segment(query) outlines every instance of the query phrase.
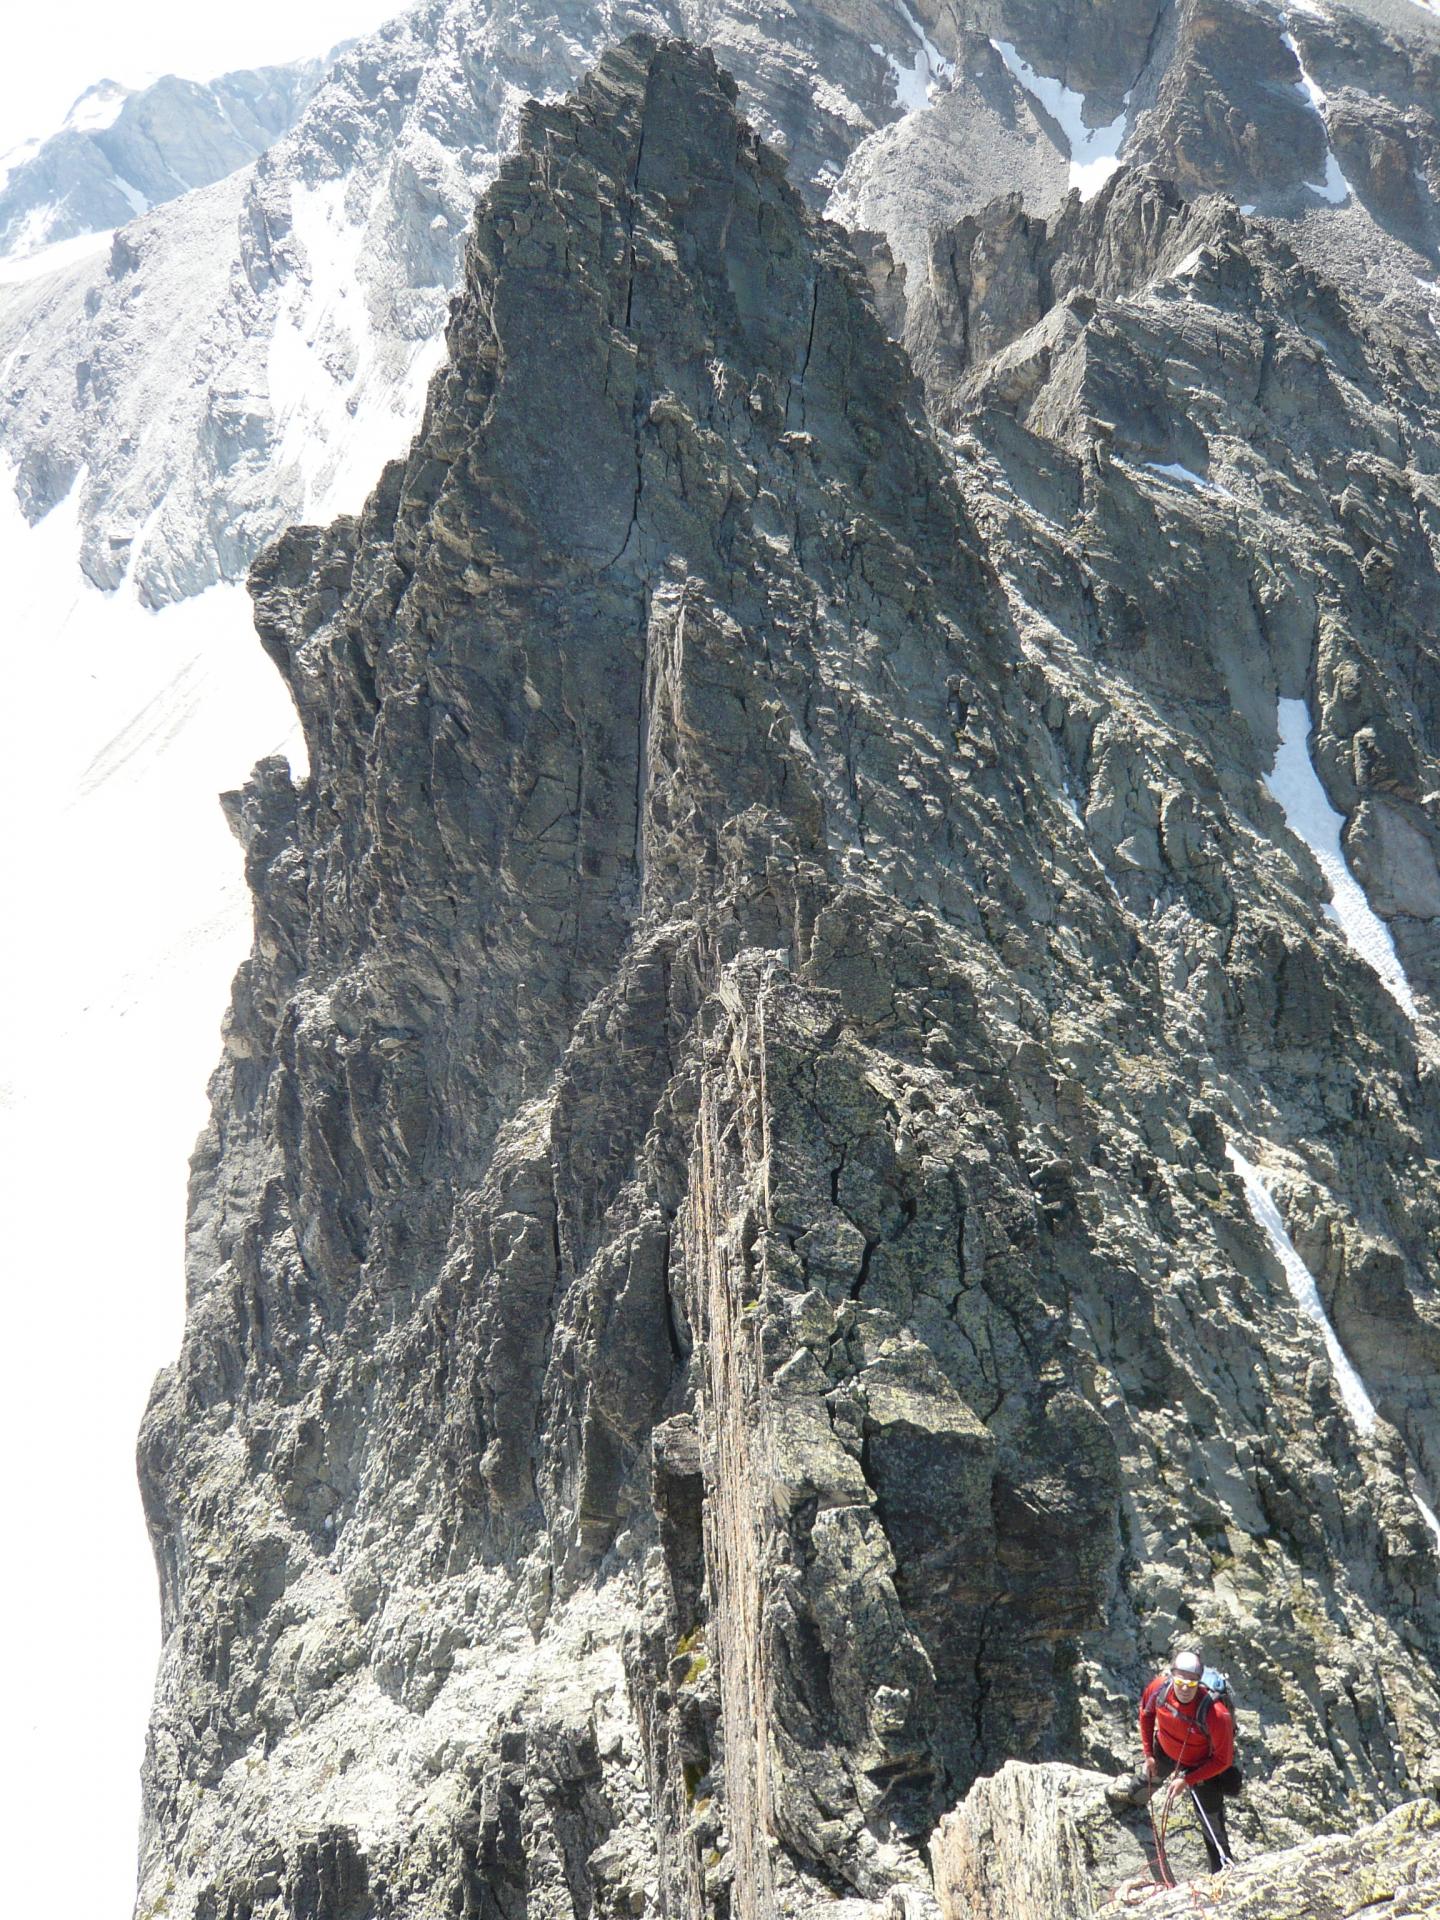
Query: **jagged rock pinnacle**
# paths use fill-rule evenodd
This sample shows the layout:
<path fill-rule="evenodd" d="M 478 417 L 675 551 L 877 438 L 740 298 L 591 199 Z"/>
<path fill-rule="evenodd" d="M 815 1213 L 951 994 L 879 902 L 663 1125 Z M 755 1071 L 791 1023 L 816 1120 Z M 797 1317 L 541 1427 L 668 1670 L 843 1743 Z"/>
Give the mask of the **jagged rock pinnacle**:
<path fill-rule="evenodd" d="M 143 1896 L 175 1914 L 650 1913 L 796 1917 L 835 1897 L 931 1911 L 927 1847 L 940 1815 L 1001 1763 L 1120 1758 L 1141 1670 L 1178 1621 L 1229 1643 L 1262 1787 L 1285 1837 L 1413 1783 L 1435 1720 L 1435 1555 L 1407 1479 L 1431 1442 L 1405 1360 L 1388 1379 L 1385 1421 L 1358 1433 L 1225 1152 L 1302 1079 L 1318 1032 L 1334 1034 L 1320 1090 L 1366 1103 L 1365 1172 L 1397 1224 L 1393 1253 L 1336 1232 L 1346 1282 L 1424 1242 L 1435 1203 L 1410 1177 L 1440 1141 L 1411 1026 L 1339 940 L 1313 943 L 1314 888 L 1289 857 L 1256 857 L 1264 736 L 1293 633 L 1232 658 L 1234 708 L 1188 732 L 1128 655 L 1143 612 L 1033 504 L 957 474 L 843 235 L 806 210 L 710 53 L 638 37 L 609 53 L 571 101 L 527 108 L 518 149 L 482 202 L 421 433 L 355 517 L 287 532 L 253 569 L 258 631 L 294 693 L 310 756 L 302 783 L 272 761 L 231 804 L 257 906 L 255 953 L 239 979 L 192 1190 L 187 1341 L 146 1416 L 141 1469 L 164 1582 L 166 1647 L 149 1756 Z M 997 404 L 998 436 L 1037 501 L 1096 485 L 1094 408 L 1115 330 L 1103 313 L 1048 405 L 1079 451 Z M 1125 190 L 1059 232 L 1117 273 L 1164 265 L 1123 224 L 1182 217 L 1162 192 Z M 1077 665 L 1015 590 L 1028 565 L 1060 595 L 1092 563 L 1094 654 Z M 1331 1766 L 1291 1766 L 1324 1702 L 1336 1732 Z M 1091 784 L 1085 830 L 1066 791 L 1076 752 Z M 1234 278 L 1274 275 L 1230 228 Z M 948 372 L 980 379 L 997 337 Z M 1336 1187 L 1362 1163 L 1339 1135 Z"/>

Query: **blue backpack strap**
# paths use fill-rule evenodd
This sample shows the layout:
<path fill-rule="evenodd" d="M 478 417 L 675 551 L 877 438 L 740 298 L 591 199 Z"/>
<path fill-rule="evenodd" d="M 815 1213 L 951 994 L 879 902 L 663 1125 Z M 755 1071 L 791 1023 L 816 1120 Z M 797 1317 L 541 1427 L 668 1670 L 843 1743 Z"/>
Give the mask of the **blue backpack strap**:
<path fill-rule="evenodd" d="M 1228 1700 L 1228 1688 L 1223 1687 L 1217 1691 L 1202 1686 L 1200 1702 L 1197 1707 L 1195 1722 L 1198 1728 L 1204 1732 L 1213 1752 L 1213 1736 L 1210 1735 L 1207 1722 L 1211 1708 L 1220 1700 Z"/>

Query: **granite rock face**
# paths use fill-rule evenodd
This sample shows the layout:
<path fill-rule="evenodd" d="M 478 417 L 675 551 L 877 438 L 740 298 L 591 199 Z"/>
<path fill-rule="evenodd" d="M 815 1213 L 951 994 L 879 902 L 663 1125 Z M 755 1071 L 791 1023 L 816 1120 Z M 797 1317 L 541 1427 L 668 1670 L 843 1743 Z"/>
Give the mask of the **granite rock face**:
<path fill-rule="evenodd" d="M 253 569 L 257 625 L 305 725 L 309 776 L 268 761 L 230 802 L 257 911 L 192 1179 L 187 1338 L 146 1415 L 140 1468 L 162 1576 L 166 1641 L 149 1750 L 140 1912 L 217 1920 L 425 1915 L 934 1916 L 940 1817 L 1004 1792 L 1065 1832 L 1068 1769 L 1131 1763 L 1134 1696 L 1182 1635 L 1236 1673 L 1249 1788 L 1233 1827 L 1246 1854 L 1353 1827 L 1425 1792 L 1440 1709 L 1436 1403 L 1439 1128 L 1425 965 L 1436 719 L 1426 638 L 1433 361 L 1402 315 L 1347 302 L 1271 230 L 1138 171 L 1050 221 L 1007 200 L 935 237 L 933 287 L 889 308 L 913 339 L 918 380 L 876 311 L 885 260 L 809 213 L 710 54 L 639 36 L 606 56 L 570 103 L 533 105 L 479 212 L 420 435 L 355 517 L 289 530 Z M 1324 917 L 1325 883 L 1267 790 L 1280 698 L 1315 703 L 1315 757 L 1412 966 L 1422 1014 L 1412 1021 Z M 1226 1149 L 1259 1164 L 1379 1412 L 1357 1420 Z"/>
<path fill-rule="evenodd" d="M 1342 813 L 1354 868 L 1391 926 L 1410 975 L 1433 991 L 1436 853 L 1429 740 L 1435 697 L 1428 637 L 1436 561 L 1430 530 L 1438 357 L 1425 303 L 1402 293 L 1373 307 L 1332 279 L 1296 231 L 1250 221 L 1218 195 L 1187 203 L 1169 182 L 1141 168 L 1120 173 L 1098 198 L 1045 222 L 1008 200 L 932 236 L 932 274 L 897 321 L 925 378 L 934 417 L 970 439 L 980 513 L 989 516 L 1002 566 L 1015 555 L 1012 598 L 1037 606 L 1060 631 L 1128 659 L 1125 674 L 1165 701 L 1210 703 L 1217 649 L 1238 720 L 1263 727 L 1246 635 L 1268 647 L 1279 694 L 1310 699 L 1317 728 L 1313 754 Z M 1215 598 L 1193 597 L 1179 577 L 1203 553 L 1215 596 L 1250 581 L 1217 623 Z M 1137 552 L 1144 550 L 1152 603 L 1144 608 L 1134 592 Z"/>

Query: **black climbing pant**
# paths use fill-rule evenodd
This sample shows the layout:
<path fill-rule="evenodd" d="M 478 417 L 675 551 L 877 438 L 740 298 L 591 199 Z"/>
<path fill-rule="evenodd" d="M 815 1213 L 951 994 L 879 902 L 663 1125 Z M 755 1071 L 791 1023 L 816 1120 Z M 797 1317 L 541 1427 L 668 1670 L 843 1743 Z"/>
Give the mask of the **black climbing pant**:
<path fill-rule="evenodd" d="M 1242 1778 L 1238 1767 L 1232 1766 L 1225 1772 L 1190 1787 L 1203 1817 L 1200 1823 L 1211 1873 L 1231 1863 L 1232 1858 L 1225 1817 L 1224 1799 L 1239 1793 Z M 1174 1771 L 1176 1762 L 1158 1748 L 1155 1754 L 1157 1779 L 1163 1781 Z"/>

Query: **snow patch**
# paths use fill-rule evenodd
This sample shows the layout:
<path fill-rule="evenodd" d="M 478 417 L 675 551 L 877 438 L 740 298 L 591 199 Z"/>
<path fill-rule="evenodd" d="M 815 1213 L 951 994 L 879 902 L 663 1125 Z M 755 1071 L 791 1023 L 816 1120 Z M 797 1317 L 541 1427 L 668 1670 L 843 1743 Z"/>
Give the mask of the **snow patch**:
<path fill-rule="evenodd" d="M 118 117 L 129 97 L 129 90 L 110 80 L 102 80 L 82 93 L 71 107 L 63 124 L 62 131 L 81 132 L 98 132 L 109 128 Z"/>
<path fill-rule="evenodd" d="M 1428 320 L 1432 331 L 1440 333 L 1440 284 L 1417 275 L 1411 275 L 1414 283 L 1421 293 L 1426 303 Z"/>
<path fill-rule="evenodd" d="M 1062 778 L 1062 794 L 1064 807 L 1076 826 L 1085 832 L 1085 822 L 1068 778 Z"/>
<path fill-rule="evenodd" d="M 137 216 L 149 211 L 150 203 L 146 195 L 117 173 L 113 178 L 114 184 L 130 206 L 133 214 Z"/>
<path fill-rule="evenodd" d="M 1128 130 L 1128 114 L 1124 109 L 1110 125 L 1091 129 L 1084 121 L 1084 96 L 1064 86 L 1060 80 L 1042 76 L 1019 56 L 1014 44 L 992 38 L 990 43 L 1016 80 L 1061 128 L 1070 146 L 1070 186 L 1079 191 L 1083 201 L 1092 198 L 1119 167 L 1118 153 Z M 1128 109 L 1130 92 L 1123 98 Z"/>
<path fill-rule="evenodd" d="M 954 64 L 944 58 L 903 0 L 895 0 L 899 11 L 919 45 L 910 67 L 905 66 L 878 43 L 871 43 L 871 51 L 885 59 L 891 70 L 895 82 L 897 102 L 907 115 L 927 109 L 935 93 L 950 87 L 954 77 Z"/>
<path fill-rule="evenodd" d="M 1336 923 L 1353 951 L 1370 966 L 1395 1001 L 1413 1021 L 1419 1015 L 1416 1002 L 1387 926 L 1375 914 L 1349 868 L 1340 841 L 1345 818 L 1331 807 L 1307 749 L 1312 725 L 1305 700 L 1279 700 L 1277 722 L 1279 741 L 1275 763 L 1264 784 L 1284 810 L 1288 828 L 1308 847 L 1332 889 L 1326 913 Z"/>
<path fill-rule="evenodd" d="M 1206 479 L 1180 463 L 1165 463 L 1145 462 L 1146 469 L 1166 479 L 1230 501 L 1237 501 L 1237 496 L 1221 484 Z"/>
<path fill-rule="evenodd" d="M 1314 1279 L 1295 1248 L 1271 1192 L 1258 1168 L 1227 1140 L 1227 1154 L 1244 1187 L 1251 1213 L 1268 1237 L 1299 1309 L 1319 1329 L 1334 1367 L 1341 1396 L 1357 1428 L 1363 1433 L 1372 1431 L 1379 1416 L 1363 1380 L 1344 1351 L 1332 1325 Z"/>
<path fill-rule="evenodd" d="M 1330 144 L 1326 111 L 1328 96 L 1309 73 L 1294 37 L 1287 31 L 1280 38 L 1296 61 L 1301 77 L 1295 87 L 1305 98 L 1325 129 L 1326 147 L 1326 173 L 1323 182 L 1306 182 L 1307 188 L 1332 205 L 1339 205 L 1352 196 L 1352 190 L 1338 163 Z"/>
<path fill-rule="evenodd" d="M 428 381 L 445 356 L 443 335 L 413 344 L 408 362 L 394 375 L 378 368 L 376 339 L 360 273 L 371 208 L 355 221 L 346 212 L 347 178 L 292 190 L 291 227 L 303 253 L 302 264 L 283 289 L 266 360 L 271 414 L 279 433 L 277 467 L 298 469 L 304 489 L 304 516 L 318 520 L 361 509 L 384 463 L 405 450 L 418 424 Z"/>
<path fill-rule="evenodd" d="M 45 246 L 25 254 L 0 260 L 0 286 L 22 284 L 62 271 L 109 249 L 113 236 L 112 229 L 82 235 Z"/>

